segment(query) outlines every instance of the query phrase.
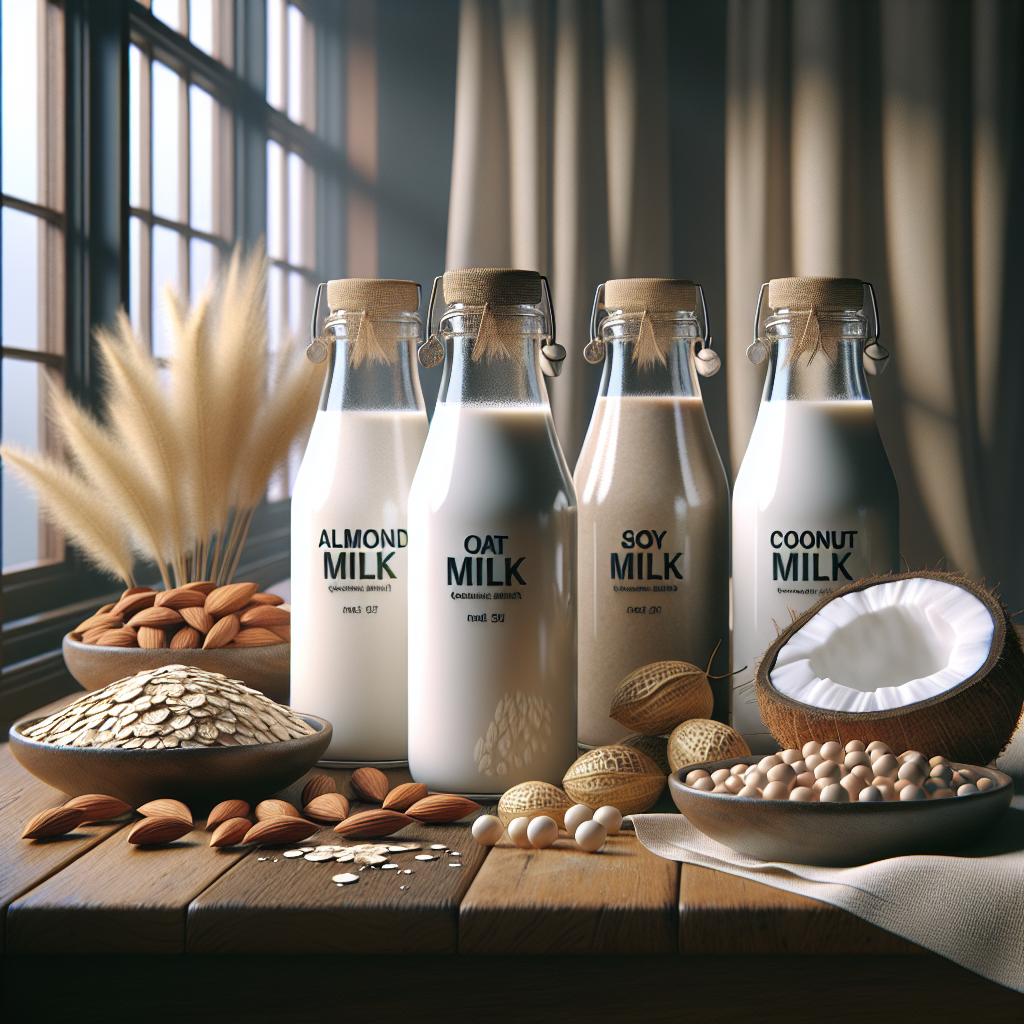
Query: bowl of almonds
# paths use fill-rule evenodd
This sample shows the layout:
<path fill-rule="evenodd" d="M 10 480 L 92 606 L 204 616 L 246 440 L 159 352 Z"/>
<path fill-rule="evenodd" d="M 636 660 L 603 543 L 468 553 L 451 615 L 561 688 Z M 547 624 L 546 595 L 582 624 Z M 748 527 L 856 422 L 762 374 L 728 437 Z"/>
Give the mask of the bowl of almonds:
<path fill-rule="evenodd" d="M 94 691 L 135 673 L 172 664 L 183 664 L 238 678 L 282 704 L 289 700 L 290 610 L 277 595 L 259 592 L 256 583 L 240 582 L 218 587 L 209 582 L 193 582 L 170 590 L 158 591 L 144 587 L 129 588 L 116 603 L 105 605 L 63 638 L 63 653 L 68 670 L 85 689 Z"/>

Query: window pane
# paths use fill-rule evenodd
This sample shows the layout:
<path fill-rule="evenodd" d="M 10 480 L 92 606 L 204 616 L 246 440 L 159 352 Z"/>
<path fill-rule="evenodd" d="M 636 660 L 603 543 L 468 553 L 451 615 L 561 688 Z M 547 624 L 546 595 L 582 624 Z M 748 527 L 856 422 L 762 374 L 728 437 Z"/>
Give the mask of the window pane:
<path fill-rule="evenodd" d="M 191 201 L 191 224 L 195 229 L 213 233 L 213 165 L 214 99 L 207 93 L 195 85 L 189 88 L 191 110 L 190 123 Z"/>
<path fill-rule="evenodd" d="M 287 34 L 286 7 L 285 0 L 267 0 L 267 102 L 279 110 L 284 110 L 287 105 L 287 80 L 286 76 Z"/>
<path fill-rule="evenodd" d="M 209 55 L 214 56 L 214 0 L 190 0 L 189 9 L 189 39 L 198 48 Z"/>
<path fill-rule="evenodd" d="M 268 346 L 270 350 L 276 352 L 280 348 L 286 322 L 287 308 L 287 274 L 281 267 L 271 266 L 268 273 Z"/>
<path fill-rule="evenodd" d="M 153 190 L 152 201 L 154 213 L 168 219 L 179 220 L 179 119 L 180 77 L 160 62 L 152 62 L 152 166 Z"/>
<path fill-rule="evenodd" d="M 170 27 L 178 31 L 182 31 L 183 27 L 180 23 L 180 0 L 152 0 L 151 9 L 154 16 L 164 22 Z"/>
<path fill-rule="evenodd" d="M 283 260 L 287 259 L 287 209 L 284 201 L 286 168 L 285 161 L 285 152 L 279 144 L 273 141 L 267 141 L 267 248 L 269 257 Z"/>
<path fill-rule="evenodd" d="M 2 188 L 5 193 L 33 202 L 39 202 L 38 65 L 38 43 L 39 0 L 4 0 L 0 5 L 0 31 L 2 35 L 2 78 L 0 84 L 2 91 Z"/>
<path fill-rule="evenodd" d="M 288 153 L 288 262 L 299 267 L 312 267 L 314 262 L 314 237 L 313 201 L 315 196 L 314 171 L 297 154 Z"/>
<path fill-rule="evenodd" d="M 40 236 L 45 227 L 38 217 L 5 206 L 2 211 L 2 283 L 3 295 L 2 326 L 3 346 L 35 350 L 40 349 L 39 296 L 39 264 Z"/>
<path fill-rule="evenodd" d="M 139 218 L 133 217 L 129 221 L 129 311 L 130 319 L 135 330 L 142 338 L 149 337 L 148 324 L 144 323 L 144 311 L 143 306 L 145 298 L 143 291 L 144 284 L 143 263 L 146 255 L 145 248 L 148 244 L 148 230 Z"/>
<path fill-rule="evenodd" d="M 38 451 L 43 426 L 44 370 L 39 364 L 5 357 L 2 361 L 2 432 L 4 442 L 31 451 Z M 5 470 L 2 481 L 2 499 L 3 571 L 37 561 L 40 556 L 38 503 L 34 492 L 24 486 Z"/>
<path fill-rule="evenodd" d="M 305 276 L 294 272 L 289 274 L 289 306 L 288 325 L 291 335 L 291 344 L 303 337 L 304 331 L 308 331 L 308 322 L 312 311 L 313 293 L 312 286 Z"/>
<path fill-rule="evenodd" d="M 212 276 L 216 260 L 216 250 L 213 244 L 201 239 L 193 238 L 190 242 L 190 294 L 191 302 L 195 304 Z"/>
<path fill-rule="evenodd" d="M 288 65 L 287 112 L 290 119 L 305 126 L 311 131 L 315 130 L 315 48 L 311 24 L 297 7 L 289 5 L 287 10 L 288 32 Z"/>
<path fill-rule="evenodd" d="M 132 44 L 129 48 L 129 103 L 130 107 L 129 128 L 129 204 L 136 207 L 148 207 L 148 201 L 144 198 L 148 190 L 143 180 L 144 166 L 149 167 L 142 149 L 144 142 L 144 125 L 148 123 L 148 110 L 143 110 L 143 103 L 148 101 L 149 90 L 148 83 L 144 83 L 143 76 L 148 74 L 148 63 L 139 49 Z M 148 148 L 148 138 L 145 142 Z"/>
<path fill-rule="evenodd" d="M 172 230 L 159 226 L 154 226 L 152 233 L 152 342 L 152 351 L 155 356 L 165 358 L 170 357 L 172 345 L 166 322 L 164 294 L 166 284 L 170 284 L 175 290 L 180 290 L 180 247 L 182 236 Z"/>

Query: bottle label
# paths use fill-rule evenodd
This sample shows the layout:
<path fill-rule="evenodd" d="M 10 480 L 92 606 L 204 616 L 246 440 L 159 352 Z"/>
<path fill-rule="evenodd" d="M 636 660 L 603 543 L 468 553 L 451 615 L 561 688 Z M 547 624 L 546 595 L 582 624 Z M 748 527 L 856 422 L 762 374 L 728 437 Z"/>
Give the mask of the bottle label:
<path fill-rule="evenodd" d="M 493 534 L 470 534 L 465 537 L 462 547 L 469 554 L 447 555 L 446 586 L 453 588 L 450 593 L 451 599 L 522 600 L 522 593 L 516 589 L 493 590 L 489 588 L 516 588 L 527 585 L 527 581 L 523 574 L 526 557 L 505 553 L 509 535 Z M 487 588 L 461 590 L 463 588 Z"/>
<path fill-rule="evenodd" d="M 841 584 L 859 577 L 855 547 L 859 530 L 777 530 L 771 531 L 769 540 L 772 563 L 771 569 L 773 582 L 777 583 L 777 593 L 820 594 L 834 587 L 795 587 L 796 584 Z"/>
<path fill-rule="evenodd" d="M 398 551 L 408 545 L 408 531 L 400 528 L 332 529 L 321 529 L 318 547 L 322 552 L 324 581 L 347 581 L 330 587 L 331 591 L 391 592 L 389 581 L 398 579 L 398 568 L 395 557 Z"/>
<path fill-rule="evenodd" d="M 669 550 L 673 546 L 665 540 L 669 530 L 646 529 L 636 530 L 628 529 L 622 532 L 619 551 L 612 550 L 609 554 L 609 570 L 614 592 L 677 592 L 678 586 L 672 581 L 683 581 L 683 574 L 680 562 L 684 552 Z M 618 582 L 636 580 L 638 585 Z M 646 581 L 646 585 L 641 585 L 641 581 Z"/>

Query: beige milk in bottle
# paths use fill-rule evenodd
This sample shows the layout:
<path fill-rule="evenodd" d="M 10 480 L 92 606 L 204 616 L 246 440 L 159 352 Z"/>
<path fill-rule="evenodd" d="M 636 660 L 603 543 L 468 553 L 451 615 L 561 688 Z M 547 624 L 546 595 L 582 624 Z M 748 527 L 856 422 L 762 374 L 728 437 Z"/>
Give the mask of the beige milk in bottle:
<path fill-rule="evenodd" d="M 599 395 L 574 477 L 579 503 L 579 743 L 587 745 L 612 744 L 630 731 L 608 716 L 612 694 L 619 682 L 634 670 L 657 660 L 682 660 L 706 669 L 714 656 L 712 674 L 727 674 L 729 650 L 729 493 L 724 469 L 706 417 L 695 370 L 708 375 L 718 369 L 718 358 L 704 343 L 707 333 L 696 317 L 699 287 L 688 281 L 660 279 L 611 280 L 598 293 L 596 308 L 608 309 L 599 336 L 588 346 L 587 357 L 608 359 Z M 712 682 L 715 698 L 714 717 L 727 722 L 731 687 L 728 678 Z"/>
<path fill-rule="evenodd" d="M 521 781 L 542 780 L 558 784 L 576 755 L 576 500 L 572 481 L 557 440 L 541 372 L 562 350 L 547 344 L 550 319 L 541 309 L 542 278 L 527 271 L 470 270 L 446 272 L 442 282 L 447 306 L 438 333 L 444 344 L 446 363 L 439 398 L 409 499 L 410 560 L 409 683 L 409 766 L 414 779 L 434 790 L 496 796 Z"/>
<path fill-rule="evenodd" d="M 899 501 L 896 483 L 875 420 L 864 369 L 874 374 L 884 364 L 885 352 L 878 343 L 873 289 L 857 279 L 791 278 L 772 280 L 763 291 L 757 321 L 762 324 L 761 304 L 768 306 L 764 332 L 747 351 L 755 362 L 768 358 L 768 372 L 757 420 L 733 489 L 733 664 L 748 667 L 734 678 L 733 724 L 756 752 L 778 749 L 761 722 L 753 684 L 754 671 L 762 653 L 795 613 L 805 612 L 826 592 L 870 574 L 899 570 Z"/>
<path fill-rule="evenodd" d="M 337 762 L 400 763 L 407 760 L 407 669 L 408 551 L 417 541 L 407 519 L 408 493 L 428 429 L 414 356 L 419 333 L 419 286 L 408 281 L 347 279 L 327 283 L 329 312 L 323 337 L 312 343 L 309 356 L 330 359 L 323 395 L 292 496 L 291 527 L 292 602 L 291 705 L 330 720 L 334 733 L 324 759 Z"/>

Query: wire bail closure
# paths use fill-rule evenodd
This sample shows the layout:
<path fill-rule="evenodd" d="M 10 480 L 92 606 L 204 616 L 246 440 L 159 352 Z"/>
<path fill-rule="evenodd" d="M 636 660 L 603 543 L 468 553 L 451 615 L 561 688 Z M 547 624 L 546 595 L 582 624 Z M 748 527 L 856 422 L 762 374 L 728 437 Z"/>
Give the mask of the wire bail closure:
<path fill-rule="evenodd" d="M 310 342 L 305 351 L 306 357 L 315 364 L 321 363 L 328 357 L 330 341 L 317 333 L 321 297 L 325 285 L 322 281 L 317 287 L 310 329 Z"/>

